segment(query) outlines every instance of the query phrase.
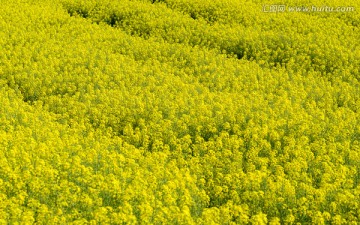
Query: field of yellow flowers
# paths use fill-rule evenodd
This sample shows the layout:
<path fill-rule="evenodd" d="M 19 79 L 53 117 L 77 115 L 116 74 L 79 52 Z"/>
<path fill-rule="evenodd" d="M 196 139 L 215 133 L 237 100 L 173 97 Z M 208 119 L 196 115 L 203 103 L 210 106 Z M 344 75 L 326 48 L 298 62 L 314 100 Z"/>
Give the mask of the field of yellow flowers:
<path fill-rule="evenodd" d="M 360 2 L 356 0 L 284 0 L 280 2 L 263 0 L 0 0 L 0 225 L 13 224 L 199 224 L 204 225 L 227 224 L 360 224 Z"/>

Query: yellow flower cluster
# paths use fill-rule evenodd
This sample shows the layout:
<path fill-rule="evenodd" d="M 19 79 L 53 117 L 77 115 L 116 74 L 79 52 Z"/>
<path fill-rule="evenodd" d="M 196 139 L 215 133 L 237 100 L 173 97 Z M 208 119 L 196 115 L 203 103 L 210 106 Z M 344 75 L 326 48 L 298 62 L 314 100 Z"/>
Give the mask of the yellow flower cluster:
<path fill-rule="evenodd" d="M 359 76 L 360 54 L 359 12 L 335 13 L 268 13 L 262 12 L 263 5 L 272 1 L 208 0 L 2 0 L 0 10 L 0 224 L 322 224 L 360 224 L 360 89 Z M 360 9 L 359 1 L 328 1 L 329 6 L 351 6 Z M 285 5 L 301 4 L 293 0 L 284 0 Z M 324 1 L 316 0 L 311 4 L 322 5 Z"/>

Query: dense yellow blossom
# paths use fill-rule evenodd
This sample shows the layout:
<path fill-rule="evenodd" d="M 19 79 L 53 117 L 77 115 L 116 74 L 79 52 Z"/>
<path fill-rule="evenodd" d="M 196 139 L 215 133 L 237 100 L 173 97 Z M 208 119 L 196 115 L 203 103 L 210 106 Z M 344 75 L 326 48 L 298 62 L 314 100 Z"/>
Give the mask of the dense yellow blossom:
<path fill-rule="evenodd" d="M 272 224 L 360 224 L 360 90 L 359 75 L 360 57 L 359 2 L 353 0 L 305 1 L 283 0 L 287 7 L 320 7 L 326 4 L 330 7 L 354 7 L 354 12 L 289 12 L 267 13 L 262 11 L 264 6 L 276 3 L 268 0 L 117 0 L 2 0 L 0 10 L 0 224 Z"/>

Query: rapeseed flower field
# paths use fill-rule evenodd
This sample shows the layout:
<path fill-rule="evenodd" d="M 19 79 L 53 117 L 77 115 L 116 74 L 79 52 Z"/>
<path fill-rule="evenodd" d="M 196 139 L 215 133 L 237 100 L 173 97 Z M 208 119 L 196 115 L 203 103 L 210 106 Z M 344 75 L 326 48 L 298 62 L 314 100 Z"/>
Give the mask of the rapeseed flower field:
<path fill-rule="evenodd" d="M 280 2 L 264 0 L 0 0 L 0 224 L 201 224 L 205 225 L 226 224 L 360 224 L 360 2 L 355 0 L 284 0 Z"/>

